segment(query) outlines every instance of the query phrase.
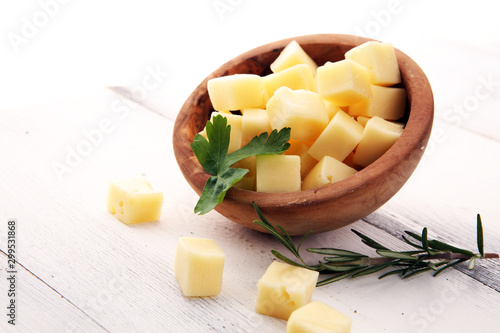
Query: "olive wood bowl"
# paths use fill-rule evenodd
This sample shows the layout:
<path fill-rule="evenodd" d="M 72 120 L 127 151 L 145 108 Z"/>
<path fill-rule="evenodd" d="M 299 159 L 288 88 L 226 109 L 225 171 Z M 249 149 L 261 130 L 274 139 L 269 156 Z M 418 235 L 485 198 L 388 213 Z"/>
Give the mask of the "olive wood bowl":
<path fill-rule="evenodd" d="M 420 67 L 407 55 L 396 48 L 396 54 L 402 78 L 402 85 L 407 91 L 407 104 L 404 120 L 406 124 L 402 135 L 390 149 L 378 159 L 351 177 L 327 186 L 316 189 L 289 193 L 265 193 L 233 188 L 228 191 L 222 204 L 214 209 L 227 218 L 246 227 L 265 232 L 265 230 L 253 222 L 258 217 L 251 203 L 256 203 L 266 218 L 274 225 L 280 224 L 290 235 L 302 235 L 310 231 L 317 233 L 333 230 L 357 221 L 372 213 L 394 196 L 410 177 L 423 155 L 432 128 L 434 108 L 433 95 L 428 79 Z M 207 81 L 212 78 L 240 73 L 247 73 L 265 75 L 270 73 L 269 66 L 289 42 L 296 40 L 301 46 L 316 62 L 319 66 L 328 61 L 342 60 L 346 51 L 371 39 L 356 36 L 339 34 L 316 34 L 284 39 L 255 48 L 240 55 L 222 65 L 200 83 L 185 102 L 176 118 L 173 135 L 173 148 L 179 166 L 185 178 L 199 196 L 209 176 L 201 167 L 190 147 L 195 135 L 203 129 L 213 110 L 207 91 Z"/>

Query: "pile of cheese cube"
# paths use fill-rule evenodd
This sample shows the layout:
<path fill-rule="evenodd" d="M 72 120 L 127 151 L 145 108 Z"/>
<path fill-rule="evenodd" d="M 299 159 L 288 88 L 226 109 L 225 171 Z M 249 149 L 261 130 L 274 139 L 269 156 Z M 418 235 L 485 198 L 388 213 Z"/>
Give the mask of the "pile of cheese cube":
<path fill-rule="evenodd" d="M 273 261 L 259 280 L 257 284 L 257 296 L 255 309 L 257 313 L 278 318 L 287 321 L 287 333 L 297 333 L 330 332 L 349 333 L 352 325 L 352 319 L 322 302 L 316 301 L 311 301 L 316 285 L 319 273 L 308 269 L 291 265 L 277 261 Z M 182 237 L 178 240 L 174 268 L 174 273 L 183 295 L 189 297 L 198 297 L 215 296 L 219 294 L 222 288 L 225 253 L 214 240 L 206 238 L 190 237 Z"/>
<path fill-rule="evenodd" d="M 362 44 L 345 53 L 345 59 L 318 66 L 297 42 L 293 41 L 286 46 L 270 66 L 272 73 L 264 76 L 249 74 L 235 74 L 208 80 L 207 88 L 214 110 L 212 117 L 219 114 L 226 117 L 231 129 L 229 152 L 235 151 L 246 144 L 256 135 L 285 127 L 291 127 L 290 149 L 282 155 L 265 155 L 248 158 L 237 163 L 234 167 L 246 168 L 250 171 L 236 187 L 263 192 L 291 192 L 318 188 L 351 176 L 374 161 L 390 148 L 403 132 L 404 125 L 399 122 L 404 115 L 406 100 L 406 90 L 397 85 L 402 82 L 393 44 L 373 41 Z M 207 136 L 203 130 L 200 134 Z"/>

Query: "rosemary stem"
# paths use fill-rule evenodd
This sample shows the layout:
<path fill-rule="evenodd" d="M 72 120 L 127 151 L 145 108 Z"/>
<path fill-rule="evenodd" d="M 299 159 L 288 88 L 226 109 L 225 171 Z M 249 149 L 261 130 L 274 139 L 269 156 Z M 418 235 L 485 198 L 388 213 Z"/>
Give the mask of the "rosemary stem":
<path fill-rule="evenodd" d="M 329 262 L 329 265 L 334 266 L 342 266 L 347 264 L 360 265 L 370 265 L 368 266 L 384 264 L 394 261 L 395 263 L 398 259 L 386 257 L 369 257 L 355 260 L 347 262 Z M 415 261 L 425 256 L 425 260 L 448 260 L 448 261 L 460 259 L 469 259 L 473 257 L 464 254 L 444 252 L 433 255 L 422 254 L 416 257 Z M 477 257 L 477 259 L 491 259 L 500 258 L 499 254 L 493 253 L 486 253 L 481 257 Z"/>

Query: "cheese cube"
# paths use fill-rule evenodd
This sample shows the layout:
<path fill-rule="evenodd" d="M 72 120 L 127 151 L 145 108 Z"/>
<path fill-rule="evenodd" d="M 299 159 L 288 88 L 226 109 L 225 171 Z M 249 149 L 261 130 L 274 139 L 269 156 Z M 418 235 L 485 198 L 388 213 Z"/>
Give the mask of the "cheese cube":
<path fill-rule="evenodd" d="M 211 122 L 216 115 L 221 115 L 227 119 L 227 125 L 231 126 L 230 136 L 230 140 L 228 149 L 228 153 L 230 153 L 241 148 L 242 144 L 242 116 L 230 113 L 226 113 L 214 111 L 211 115 Z M 206 137 L 206 132 L 205 135 Z"/>
<path fill-rule="evenodd" d="M 256 162 L 256 191 L 261 192 L 277 193 L 280 192 L 296 192 L 301 190 L 300 163 L 300 157 L 295 155 L 258 155 Z"/>
<path fill-rule="evenodd" d="M 350 333 L 352 326 L 352 319 L 342 313 L 323 303 L 318 301 L 313 301 L 294 311 L 291 315 L 287 323 L 286 333 Z"/>
<path fill-rule="evenodd" d="M 311 146 L 308 152 L 310 155 L 319 161 L 326 155 L 335 158 L 340 161 L 344 160 L 360 141 L 363 133 L 363 126 L 343 111 L 339 110 L 329 123 L 325 129 L 318 138 Z"/>
<path fill-rule="evenodd" d="M 356 119 L 363 127 L 366 126 L 367 121 L 371 118 L 363 116 L 359 116 L 357 117 L 356 118 Z"/>
<path fill-rule="evenodd" d="M 249 171 L 243 178 L 243 179 L 233 185 L 235 187 L 248 190 L 255 191 L 256 187 L 256 156 L 251 156 L 246 158 L 239 161 L 232 165 L 233 168 L 237 168 L 248 169 Z"/>
<path fill-rule="evenodd" d="M 284 127 L 291 127 L 291 138 L 306 142 L 313 142 L 328 124 L 328 115 L 324 104 L 320 96 L 314 92 L 303 90 L 292 90 L 287 87 L 280 87 L 268 102 L 266 107 L 268 112 L 269 120 L 272 129 L 276 129 L 280 130 Z"/>
<path fill-rule="evenodd" d="M 174 273 L 183 294 L 188 297 L 197 296 L 201 297 L 206 296 L 215 296 L 219 294 L 221 290 L 222 281 L 225 256 L 224 252 L 214 240 L 205 238 L 189 237 L 181 237 L 178 241 L 174 265 Z"/>
<path fill-rule="evenodd" d="M 305 64 L 299 64 L 285 69 L 277 73 L 270 74 L 263 77 L 264 85 L 264 99 L 266 103 L 273 95 L 276 90 L 281 87 L 284 86 L 288 87 L 293 90 L 304 89 L 304 90 L 315 91 L 314 73 L 309 66 Z"/>
<path fill-rule="evenodd" d="M 241 119 L 242 123 L 242 137 L 241 146 L 245 145 L 253 139 L 254 137 L 266 132 L 269 134 L 271 132 L 271 128 L 269 124 L 269 120 L 267 110 L 263 109 L 252 108 L 242 110 L 242 115 Z"/>
<path fill-rule="evenodd" d="M 336 62 L 328 62 L 322 66 L 318 67 L 317 72 L 317 86 L 318 92 L 323 98 L 340 106 L 345 106 L 360 102 L 372 96 L 371 87 L 369 74 L 366 68 L 351 60 L 344 59 Z"/>
<path fill-rule="evenodd" d="M 263 94 L 264 88 L 263 79 L 261 76 L 253 74 L 234 74 L 231 75 L 210 79 L 207 84 L 208 93 L 214 109 L 222 112 L 240 110 L 246 108 L 259 108 L 263 106 Z"/>
<path fill-rule="evenodd" d="M 360 45 L 346 52 L 345 58 L 356 62 L 368 69 L 371 83 L 373 84 L 385 86 L 394 85 L 401 82 L 401 76 L 394 48 L 391 43 L 383 43 L 375 41 L 371 41 Z"/>
<path fill-rule="evenodd" d="M 386 87 L 372 85 L 372 97 L 367 100 L 349 106 L 349 110 L 348 113 L 352 116 L 362 116 L 369 117 L 378 116 L 387 120 L 397 120 L 403 117 L 406 103 L 406 91 L 404 88 Z"/>
<path fill-rule="evenodd" d="M 353 162 L 353 158 L 354 154 L 355 151 L 353 151 L 341 162 L 352 168 L 358 170 L 358 171 L 363 169 L 363 167 L 358 165 L 357 164 Z"/>
<path fill-rule="evenodd" d="M 340 107 L 331 102 L 324 100 L 325 107 L 329 118 L 331 120 L 340 109 Z"/>
<path fill-rule="evenodd" d="M 135 177 L 111 182 L 108 194 L 107 207 L 108 211 L 114 215 L 117 219 L 126 224 L 134 224 L 159 220 L 161 213 L 161 209 L 163 201 L 163 193 L 154 190 L 148 181 L 143 177 Z"/>
<path fill-rule="evenodd" d="M 312 296 L 314 291 L 319 274 L 318 272 L 276 261 L 274 261 L 267 269 L 263 276 L 259 280 L 257 284 L 258 293 L 255 311 L 258 313 L 274 317 L 285 320 L 288 320 L 293 311 L 310 302 Z"/>
<path fill-rule="evenodd" d="M 288 150 L 283 154 L 288 155 L 298 155 L 300 158 L 300 170 L 301 178 L 306 177 L 307 173 L 319 162 L 307 153 L 310 147 L 310 146 L 298 140 L 290 139 L 289 142 L 290 146 Z"/>
<path fill-rule="evenodd" d="M 287 45 L 280 53 L 278 57 L 275 60 L 270 66 L 271 70 L 275 73 L 279 72 L 287 68 L 294 66 L 298 64 L 304 64 L 308 65 L 311 69 L 313 73 L 316 73 L 317 65 L 313 59 L 306 53 L 298 43 L 294 40 Z"/>
<path fill-rule="evenodd" d="M 388 121 L 376 116 L 370 119 L 365 126 L 362 137 L 354 154 L 353 158 L 353 162 L 364 167 L 366 167 L 377 159 L 389 149 L 393 145 L 403 132 L 403 125 Z"/>
<path fill-rule="evenodd" d="M 344 179 L 356 174 L 357 170 L 329 156 L 325 156 L 316 164 L 306 176 L 302 184 L 302 190 L 306 190 L 313 189 L 325 186 Z"/>

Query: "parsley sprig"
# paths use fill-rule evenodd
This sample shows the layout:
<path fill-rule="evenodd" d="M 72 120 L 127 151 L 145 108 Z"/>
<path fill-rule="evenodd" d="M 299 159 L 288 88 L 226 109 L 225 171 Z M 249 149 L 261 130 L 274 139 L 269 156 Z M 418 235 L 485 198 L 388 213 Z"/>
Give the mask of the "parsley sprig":
<path fill-rule="evenodd" d="M 324 256 L 322 261 L 315 265 L 306 264 L 299 252 L 301 246 L 308 233 L 303 237 L 297 247 L 287 232 L 279 224 L 275 227 L 266 219 L 256 204 L 252 203 L 260 219 L 253 222 L 267 230 L 279 241 L 297 258 L 298 262 L 291 259 L 275 250 L 271 250 L 272 254 L 278 259 L 288 264 L 320 272 L 324 276 L 329 276 L 317 282 L 318 286 L 326 285 L 349 277 L 353 278 L 378 272 L 391 267 L 392 269 L 379 276 L 379 279 L 392 275 L 398 275 L 405 279 L 427 271 L 433 271 L 433 276 L 437 276 L 445 270 L 458 264 L 469 261 L 468 266 L 470 270 L 474 269 L 477 259 L 498 259 L 499 255 L 495 253 L 484 253 L 484 241 L 481 217 L 477 214 L 477 241 L 478 253 L 450 245 L 441 241 L 427 239 L 427 228 L 423 229 L 422 234 L 418 234 L 405 230 L 406 236 L 402 236 L 404 241 L 415 249 L 410 251 L 394 251 L 357 231 L 352 230 L 361 240 L 366 245 L 374 249 L 379 256 L 375 257 L 347 250 L 332 248 L 307 248 L 308 252 L 319 254 Z"/>
<path fill-rule="evenodd" d="M 228 154 L 231 126 L 227 124 L 227 119 L 221 115 L 217 115 L 210 121 L 206 125 L 206 132 L 208 140 L 200 134 L 195 135 L 191 148 L 204 170 L 211 175 L 205 185 L 199 200 L 194 209 L 195 213 L 201 215 L 209 212 L 222 202 L 228 190 L 236 183 L 242 179 L 245 174 L 249 172 L 249 169 L 235 168 L 231 167 L 234 163 L 251 156 L 275 154 L 281 154 L 289 148 L 290 128 L 284 128 L 279 131 L 273 130 L 268 136 L 267 132 L 253 138 L 249 143 L 237 150 Z"/>

